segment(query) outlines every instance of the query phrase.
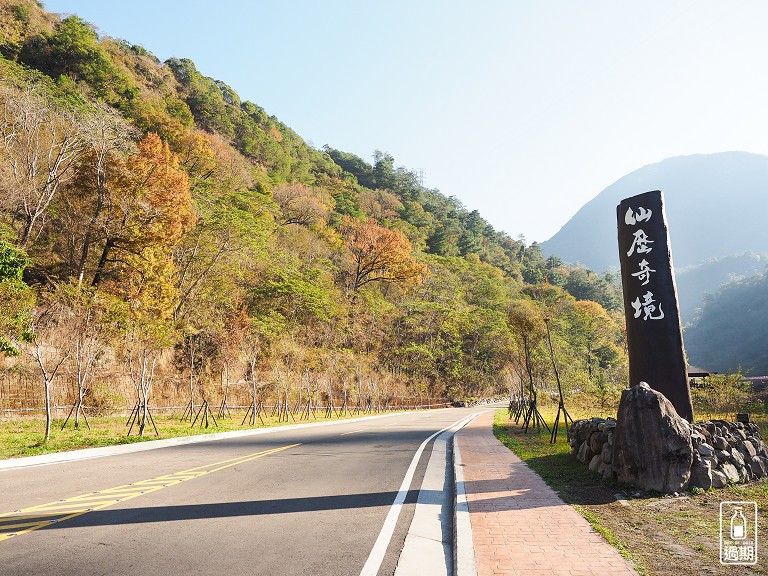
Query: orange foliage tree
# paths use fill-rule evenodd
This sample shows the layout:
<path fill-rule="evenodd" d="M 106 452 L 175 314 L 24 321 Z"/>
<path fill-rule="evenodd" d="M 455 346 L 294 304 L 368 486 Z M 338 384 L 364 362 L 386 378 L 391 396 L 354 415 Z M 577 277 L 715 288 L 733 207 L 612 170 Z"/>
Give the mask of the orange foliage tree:
<path fill-rule="evenodd" d="M 113 177 L 114 200 L 103 224 L 105 232 L 104 246 L 93 283 L 99 285 L 109 264 L 117 264 L 121 277 L 132 269 L 139 269 L 143 267 L 141 260 L 148 260 L 144 263 L 156 267 L 166 258 L 170 261 L 172 248 L 194 224 L 196 219 L 189 188 L 188 176 L 179 166 L 178 158 L 156 134 L 150 133 L 139 144 L 139 153 L 120 163 Z"/>
<path fill-rule="evenodd" d="M 362 221 L 349 217 L 345 217 L 340 228 L 341 232 L 345 239 L 345 245 L 351 257 L 351 265 L 349 288 L 356 293 L 365 285 L 372 282 L 401 283 L 418 282 L 426 270 L 425 266 L 416 262 L 412 255 L 412 245 L 402 232 L 385 228 L 378 224 L 375 218 L 369 217 Z"/>

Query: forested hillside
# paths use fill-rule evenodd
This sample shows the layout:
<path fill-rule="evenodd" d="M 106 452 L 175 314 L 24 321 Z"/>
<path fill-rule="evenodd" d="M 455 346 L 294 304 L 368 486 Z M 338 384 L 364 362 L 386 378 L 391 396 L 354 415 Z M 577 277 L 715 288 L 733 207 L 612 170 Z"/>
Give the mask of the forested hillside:
<path fill-rule="evenodd" d="M 694 324 L 686 329 L 685 336 L 692 364 L 703 365 L 722 373 L 740 370 L 751 376 L 760 376 L 768 374 L 768 348 L 766 348 L 766 332 L 765 328 L 768 324 L 768 275 L 762 273 L 754 276 L 727 284 L 714 294 L 708 296 L 700 315 Z"/>
<path fill-rule="evenodd" d="M 171 403 L 190 394 L 217 400 L 226 394 L 256 394 L 262 385 L 275 392 L 319 385 L 328 392 L 454 398 L 503 392 L 532 375 L 539 384 L 551 384 L 551 363 L 544 343 L 544 318 L 550 318 L 557 356 L 570 388 L 616 388 L 624 383 L 623 323 L 615 281 L 542 257 L 539 247 L 495 230 L 475 211 L 420 184 L 415 172 L 396 165 L 391 155 L 376 151 L 372 162 L 329 146 L 317 150 L 259 105 L 243 100 L 224 82 L 203 76 L 189 59 L 173 58 L 164 62 L 130 41 L 99 37 L 92 26 L 75 16 L 59 19 L 31 0 L 0 3 L 0 338 L 7 404 L 17 386 L 40 382 L 39 390 L 56 389 L 60 403 L 86 397 L 91 405 L 131 406 L 137 396 Z"/>

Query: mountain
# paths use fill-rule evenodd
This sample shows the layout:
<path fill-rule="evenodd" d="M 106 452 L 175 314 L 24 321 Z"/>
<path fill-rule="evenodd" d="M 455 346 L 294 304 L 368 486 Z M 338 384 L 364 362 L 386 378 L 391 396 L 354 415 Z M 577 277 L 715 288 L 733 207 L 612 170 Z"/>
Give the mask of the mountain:
<path fill-rule="evenodd" d="M 721 258 L 751 252 L 768 254 L 768 236 L 765 232 L 765 200 L 768 189 L 768 157 L 744 152 L 725 152 L 713 154 L 674 157 L 636 170 L 609 186 L 579 210 L 553 237 L 541 244 L 544 257 L 555 254 L 568 262 L 579 263 L 597 272 L 618 268 L 616 221 L 616 206 L 624 198 L 652 190 L 662 190 L 664 194 L 674 265 L 679 268 L 695 266 L 713 258 Z"/>
<path fill-rule="evenodd" d="M 765 196 L 768 191 L 768 157 L 744 152 L 726 152 L 714 154 L 675 157 L 639 169 L 618 180 L 585 205 L 550 239 L 540 244 L 544 257 L 555 254 L 568 262 L 580 264 L 595 271 L 615 270 L 619 267 L 616 228 L 616 207 L 622 199 L 647 191 L 659 189 L 663 191 L 683 323 L 692 322 L 703 303 L 705 294 L 715 292 L 725 283 L 752 276 L 763 271 L 768 263 L 768 236 L 765 232 L 764 218 Z"/>
<path fill-rule="evenodd" d="M 680 310 L 684 322 L 689 323 L 696 321 L 701 313 L 702 307 L 707 301 L 708 295 L 715 295 L 723 286 L 756 276 L 768 268 L 768 255 L 751 252 L 747 252 L 743 254 L 709 259 L 698 265 L 685 268 L 678 268 L 675 273 L 676 277 Z"/>
<path fill-rule="evenodd" d="M 549 240 L 540 244 L 544 257 L 556 254 L 567 262 L 578 263 L 596 271 L 615 270 L 619 267 L 616 226 L 616 206 L 622 199 L 650 190 L 663 190 L 682 321 L 685 327 L 685 346 L 691 363 L 722 372 L 741 368 L 765 373 L 768 367 L 761 344 L 768 336 L 757 316 L 767 286 L 764 273 L 768 264 L 768 235 L 765 231 L 764 215 L 768 188 L 768 157 L 744 152 L 726 152 L 714 154 L 675 157 L 639 169 L 618 180 L 585 205 Z"/>

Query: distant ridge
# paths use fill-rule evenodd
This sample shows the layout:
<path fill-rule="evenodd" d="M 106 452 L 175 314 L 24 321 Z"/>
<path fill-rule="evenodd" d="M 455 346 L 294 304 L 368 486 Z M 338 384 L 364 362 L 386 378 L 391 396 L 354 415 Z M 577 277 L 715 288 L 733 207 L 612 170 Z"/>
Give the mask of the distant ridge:
<path fill-rule="evenodd" d="M 582 264 L 598 273 L 618 267 L 615 208 L 622 198 L 657 189 L 664 191 L 674 265 L 678 268 L 695 266 L 707 260 L 742 254 L 746 252 L 768 253 L 768 226 L 765 219 L 768 208 L 768 156 L 742 152 L 724 152 L 675 157 L 640 168 L 615 182 L 582 207 L 553 237 L 540 245 L 545 256 L 556 255 L 568 262 Z"/>

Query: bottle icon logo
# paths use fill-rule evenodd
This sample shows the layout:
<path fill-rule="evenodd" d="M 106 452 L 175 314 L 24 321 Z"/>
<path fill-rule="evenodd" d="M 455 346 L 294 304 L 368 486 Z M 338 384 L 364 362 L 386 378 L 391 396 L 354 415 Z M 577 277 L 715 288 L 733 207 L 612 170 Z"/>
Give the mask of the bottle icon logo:
<path fill-rule="evenodd" d="M 753 565 L 757 563 L 758 555 L 758 542 L 757 538 L 758 530 L 757 502 L 744 502 L 728 501 L 720 503 L 720 563 L 724 565 Z"/>
<path fill-rule="evenodd" d="M 730 537 L 734 540 L 742 540 L 746 538 L 746 520 L 743 514 L 741 507 L 736 507 L 730 522 Z"/>

